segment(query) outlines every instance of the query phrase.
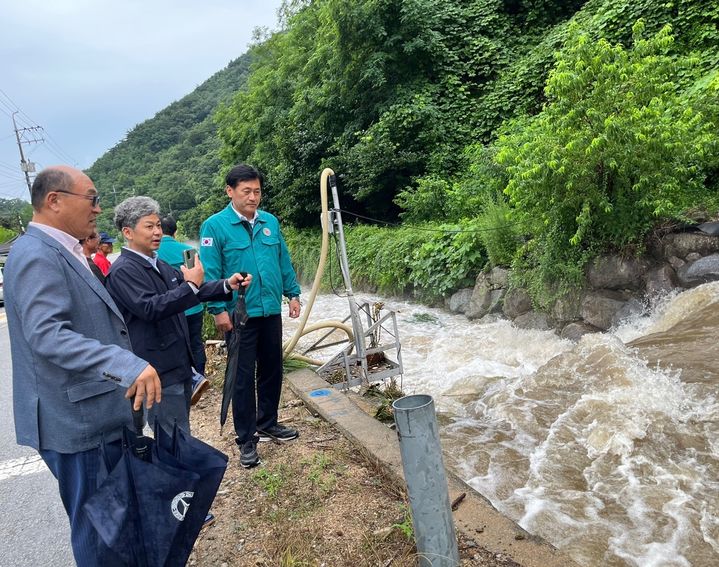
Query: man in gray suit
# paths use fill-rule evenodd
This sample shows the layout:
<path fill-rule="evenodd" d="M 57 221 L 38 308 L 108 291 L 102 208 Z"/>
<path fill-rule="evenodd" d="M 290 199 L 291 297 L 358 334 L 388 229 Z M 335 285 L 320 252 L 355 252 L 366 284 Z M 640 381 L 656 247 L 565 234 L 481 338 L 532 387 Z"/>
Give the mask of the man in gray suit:
<path fill-rule="evenodd" d="M 95 231 L 96 217 L 101 212 L 98 193 L 92 181 L 81 171 L 63 165 L 44 169 L 33 182 L 31 197 L 34 215 L 26 233 L 16 241 L 5 266 L 5 295 L 13 368 L 13 400 L 17 443 L 35 448 L 57 479 L 62 500 L 70 519 L 73 553 L 80 567 L 100 565 L 98 539 L 82 509 L 83 504 L 96 489 L 100 440 L 107 441 L 111 451 L 120 451 L 119 440 L 123 426 L 132 424 L 129 398 L 135 397 L 134 406 L 138 410 L 144 402 L 148 408 L 161 399 L 161 385 L 155 369 L 132 353 L 127 328 L 117 307 L 103 286 L 90 270 L 79 242 Z"/>

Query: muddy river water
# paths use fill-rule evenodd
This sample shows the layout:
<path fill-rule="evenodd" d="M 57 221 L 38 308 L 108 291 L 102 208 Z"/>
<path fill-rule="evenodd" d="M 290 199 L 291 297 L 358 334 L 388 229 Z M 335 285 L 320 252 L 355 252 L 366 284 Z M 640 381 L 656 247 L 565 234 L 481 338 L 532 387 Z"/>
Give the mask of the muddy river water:
<path fill-rule="evenodd" d="M 663 299 L 609 332 L 587 335 L 577 344 L 562 340 L 550 331 L 520 330 L 504 319 L 480 324 L 443 310 L 365 294 L 357 294 L 358 301 L 381 302 L 397 312 L 404 365 L 403 392 L 432 394 L 439 413 L 445 462 L 495 506 L 530 532 L 540 535 L 586 566 L 719 566 L 719 404 L 717 400 L 719 339 L 719 282 Z M 347 299 L 324 294 L 316 300 L 310 322 L 347 317 Z M 296 324 L 287 322 L 287 336 Z"/>

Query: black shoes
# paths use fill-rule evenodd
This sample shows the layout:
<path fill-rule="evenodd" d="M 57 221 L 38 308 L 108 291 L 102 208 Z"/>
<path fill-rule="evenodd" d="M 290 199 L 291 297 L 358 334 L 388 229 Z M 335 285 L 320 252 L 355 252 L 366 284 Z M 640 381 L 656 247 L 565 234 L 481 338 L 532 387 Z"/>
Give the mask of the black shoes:
<path fill-rule="evenodd" d="M 298 430 L 277 424 L 264 430 L 257 430 L 257 435 L 252 437 L 251 439 L 243 443 L 238 440 L 235 440 L 240 447 L 240 465 L 244 468 L 251 468 L 261 464 L 257 449 L 257 445 L 258 441 L 267 441 L 286 442 L 297 438 L 299 435 Z"/>
<path fill-rule="evenodd" d="M 240 465 L 244 468 L 251 468 L 260 464 L 260 459 L 256 449 L 258 440 L 257 436 L 250 439 L 250 440 L 240 444 Z"/>
<path fill-rule="evenodd" d="M 271 441 L 286 442 L 297 438 L 299 435 L 298 430 L 278 424 L 275 425 L 263 430 L 258 429 L 257 433 L 259 436 L 259 441 L 264 442 Z"/>

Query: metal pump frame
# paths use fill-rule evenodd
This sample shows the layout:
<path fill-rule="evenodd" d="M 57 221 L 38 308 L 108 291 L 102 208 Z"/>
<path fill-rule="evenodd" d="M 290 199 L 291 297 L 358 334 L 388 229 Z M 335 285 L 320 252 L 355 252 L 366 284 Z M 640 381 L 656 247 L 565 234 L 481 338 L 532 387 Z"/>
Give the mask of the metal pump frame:
<path fill-rule="evenodd" d="M 338 253 L 345 290 L 351 314 L 343 322 L 350 319 L 355 342 L 349 344 L 318 369 L 319 373 L 338 366 L 344 368 L 346 377 L 345 381 L 335 385 L 339 389 L 346 389 L 353 386 L 381 381 L 394 376 L 403 374 L 402 354 L 395 311 L 390 311 L 379 319 L 373 320 L 369 303 L 358 305 L 355 299 L 351 280 L 338 193 L 335 175 L 330 175 L 328 180 L 332 195 L 333 207 L 329 211 L 329 221 L 328 232 L 336 234 L 339 249 Z M 385 354 L 384 367 L 380 370 L 371 368 L 367 361 L 368 354 L 385 353 L 390 350 L 396 351 L 396 361 L 392 361 Z M 373 339 L 382 330 L 392 338 L 384 344 L 373 344 Z M 310 347 L 306 352 L 331 345 L 319 345 L 331 332 L 331 330 Z M 360 367 L 359 377 L 352 376 L 352 367 Z M 367 319 L 367 328 L 363 328 L 361 312 L 365 314 Z"/>

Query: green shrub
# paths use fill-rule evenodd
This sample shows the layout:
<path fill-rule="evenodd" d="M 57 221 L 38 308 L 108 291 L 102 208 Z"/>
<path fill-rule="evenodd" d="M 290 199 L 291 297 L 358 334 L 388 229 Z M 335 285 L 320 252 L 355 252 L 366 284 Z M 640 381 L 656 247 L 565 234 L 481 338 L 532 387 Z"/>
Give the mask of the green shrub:
<path fill-rule="evenodd" d="M 14 231 L 4 227 L 0 226 L 0 243 L 4 243 L 8 241 L 18 234 Z"/>
<path fill-rule="evenodd" d="M 446 207 L 447 197 L 451 190 L 449 181 L 434 174 L 419 178 L 416 186 L 408 187 L 399 192 L 394 202 L 404 210 L 400 215 L 404 221 L 415 223 L 430 220 L 447 220 L 453 212 Z"/>
<path fill-rule="evenodd" d="M 477 218 L 477 225 L 480 230 L 480 237 L 492 266 L 510 266 L 521 241 L 521 237 L 517 224 L 511 220 L 511 210 L 504 195 L 499 194 L 494 196 L 486 195 L 483 210 Z"/>
<path fill-rule="evenodd" d="M 448 292 L 471 283 L 484 264 L 486 260 L 478 226 L 469 220 L 453 225 L 424 224 L 416 227 L 384 228 L 366 225 L 346 226 L 345 232 L 349 265 L 354 288 L 392 295 L 412 294 L 426 300 L 436 300 Z M 313 279 L 318 265 L 320 236 L 318 231 L 289 229 L 285 234 L 292 259 L 298 273 L 303 275 L 302 282 L 309 283 Z M 330 272 L 334 288 L 344 289 L 336 251 L 332 244 L 332 255 L 325 270 L 323 290 L 329 290 Z"/>
<path fill-rule="evenodd" d="M 485 263 L 486 259 L 478 225 L 472 221 L 463 221 L 454 225 L 441 225 L 433 227 L 438 231 L 429 233 L 429 237 L 415 250 L 410 260 L 411 280 L 416 290 L 416 295 L 422 299 L 432 301 L 443 297 L 452 291 L 473 284 L 476 275 Z"/>
<path fill-rule="evenodd" d="M 667 26 L 650 39 L 642 39 L 643 23 L 634 25 L 635 40 L 631 50 L 604 40 L 595 41 L 573 29 L 567 48 L 559 53 L 557 67 L 551 72 L 546 89 L 548 103 L 538 116 L 513 124 L 513 131 L 499 138 L 497 161 L 508 169 L 509 180 L 505 190 L 513 209 L 512 216 L 536 240 L 525 248 L 516 268 L 530 269 L 541 284 L 532 287 L 551 287 L 558 282 L 571 280 L 593 254 L 610 249 L 640 248 L 645 235 L 662 219 L 685 219 L 684 213 L 692 207 L 716 208 L 716 198 L 705 186 L 706 173 L 717 158 L 716 125 L 693 107 L 692 99 L 683 89 L 677 77 L 689 77 L 694 60 L 670 55 L 673 39 Z"/>
<path fill-rule="evenodd" d="M 224 334 L 218 330 L 215 324 L 213 316 L 206 310 L 203 313 L 202 338 L 203 342 L 209 340 L 224 340 Z"/>

